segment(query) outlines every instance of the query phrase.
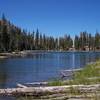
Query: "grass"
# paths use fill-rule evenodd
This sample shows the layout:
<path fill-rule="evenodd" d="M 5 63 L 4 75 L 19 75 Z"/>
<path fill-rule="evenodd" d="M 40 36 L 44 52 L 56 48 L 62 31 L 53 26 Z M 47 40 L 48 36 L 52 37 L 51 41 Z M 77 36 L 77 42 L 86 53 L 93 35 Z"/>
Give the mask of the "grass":
<path fill-rule="evenodd" d="M 69 85 L 74 85 L 72 84 L 76 85 L 74 84 L 78 85 L 76 84 L 82 84 L 86 85 L 89 84 L 87 85 L 92 84 L 100 84 L 100 60 L 96 61 L 95 63 L 86 65 L 83 69 L 84 70 L 82 70 L 75 72 L 74 71 L 73 78 L 72 80 L 68 80 L 64 81 L 60 80 L 56 79 L 58 80 L 54 80 L 48 83 L 49 86 L 54 86 Z"/>
<path fill-rule="evenodd" d="M 86 65 L 83 69 L 73 73 L 73 79 L 71 80 L 64 80 L 64 81 L 57 79 L 58 80 L 54 80 L 48 83 L 48 85 L 53 86 L 57 86 L 68 85 L 72 86 L 70 85 L 77 85 L 81 84 L 86 85 L 96 84 L 100 84 L 100 60 L 99 60 L 94 63 Z M 96 91 L 96 93 L 89 93 L 91 94 L 87 93 L 86 93 L 79 91 L 79 89 L 72 87 L 70 87 L 69 95 L 74 96 L 72 97 L 77 96 L 83 96 L 84 98 L 84 100 L 86 99 L 87 100 L 87 99 L 91 100 L 89 99 L 94 100 L 99 100 L 100 96 L 100 95 L 98 95 L 100 92 L 100 91 Z M 68 95 L 68 94 L 69 93 L 65 94 Z"/>
<path fill-rule="evenodd" d="M 72 79 L 72 84 L 96 84 L 100 83 L 100 60 L 95 63 L 93 64 L 90 64 L 84 67 L 84 69 L 74 73 L 73 80 Z"/>
<path fill-rule="evenodd" d="M 56 86 L 71 85 L 69 86 L 74 85 L 81 84 L 85 85 L 89 84 L 87 85 L 94 84 L 100 84 L 100 60 L 96 61 L 95 63 L 86 65 L 82 70 L 78 71 L 73 73 L 73 79 L 71 80 L 64 80 L 64 81 L 60 79 L 55 79 L 48 82 L 48 85 L 51 86 Z M 80 96 L 85 98 L 82 99 L 86 100 L 84 99 L 89 100 L 99 100 L 100 96 L 100 95 L 97 94 L 100 94 L 100 91 L 96 91 L 95 93 L 85 93 L 84 91 L 84 93 L 79 90 L 79 89 L 72 86 L 71 88 L 70 86 L 70 90 L 68 94 L 67 91 L 63 97 L 63 95 L 57 98 L 56 97 L 49 94 L 48 94 L 43 97 L 37 97 L 41 99 L 35 99 L 37 98 L 35 98 L 31 96 L 32 97 L 26 97 L 28 96 L 18 99 L 19 100 L 36 100 L 34 99 L 38 100 L 42 99 L 41 100 L 47 99 L 49 100 L 53 99 L 51 100 L 66 100 L 66 96 L 68 99 L 68 95 L 70 99 L 70 96 L 74 97 L 72 99 L 78 96 L 80 99 Z M 61 98 L 62 96 L 63 98 L 63 99 Z M 59 99 L 60 98 L 62 99 Z"/>
<path fill-rule="evenodd" d="M 53 79 L 53 80 L 48 82 L 48 86 L 60 86 L 65 85 L 64 82 L 63 82 L 59 79 Z"/>

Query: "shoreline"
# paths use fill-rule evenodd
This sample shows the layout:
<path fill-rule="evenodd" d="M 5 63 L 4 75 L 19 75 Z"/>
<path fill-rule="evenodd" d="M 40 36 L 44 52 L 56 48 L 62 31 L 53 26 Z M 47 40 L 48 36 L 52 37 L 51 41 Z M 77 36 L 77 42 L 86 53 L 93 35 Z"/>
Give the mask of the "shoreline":
<path fill-rule="evenodd" d="M 26 97 L 33 96 L 31 97 L 40 99 L 41 97 L 44 98 L 50 98 L 48 99 L 52 98 L 53 95 L 57 95 L 55 96 L 56 98 L 59 97 L 59 93 L 61 98 L 62 97 L 65 98 L 66 95 L 67 99 L 75 98 L 80 97 L 80 99 L 85 98 L 94 98 L 94 95 L 98 96 L 97 95 L 97 93 L 99 98 L 100 96 L 100 84 L 93 84 L 91 85 L 68 85 L 58 86 L 54 86 L 38 87 L 28 87 L 24 86 L 16 88 L 10 88 L 4 89 L 0 89 L 0 96 L 8 96 L 23 97 L 21 96 L 25 97 L 28 96 Z M 65 96 L 61 95 L 64 94 L 65 94 Z M 59 99 L 62 100 L 63 100 L 63 99 Z"/>
<path fill-rule="evenodd" d="M 56 52 L 54 53 L 71 53 L 69 52 L 75 53 L 79 52 L 79 53 L 83 52 L 82 53 L 88 52 L 92 53 L 90 52 L 98 52 L 96 53 L 100 52 L 100 51 L 96 50 L 98 51 L 75 51 L 77 50 L 73 51 L 64 51 L 50 50 L 25 50 L 25 51 L 11 52 L 4 52 L 0 53 L 0 59 L 8 58 L 13 57 L 23 57 L 36 53 L 47 53 L 45 52 L 50 53 Z"/>
<path fill-rule="evenodd" d="M 69 100 L 72 98 L 76 99 L 79 98 L 80 98 L 80 100 L 83 98 L 87 99 L 88 98 L 100 98 L 100 67 L 98 67 L 100 64 L 100 60 L 88 65 L 87 63 L 87 66 L 85 68 L 81 69 L 75 70 L 75 74 L 74 72 L 75 77 L 72 80 L 68 81 L 67 80 L 61 81 L 63 80 L 55 81 L 50 81 L 47 83 L 48 82 L 34 83 L 29 83 L 22 85 L 24 84 L 17 84 L 17 87 L 15 88 L 10 88 L 0 89 L 0 96 L 11 96 L 20 97 L 20 96 L 24 97 L 28 96 L 27 97 L 31 96 L 31 97 L 40 99 L 41 98 L 47 98 L 45 99 L 52 98 L 53 96 L 57 98 L 58 98 L 59 100 L 63 100 L 64 99 L 60 99 L 59 98 L 64 98 L 65 99 L 66 97 Z M 27 86 L 27 84 L 38 84 L 39 86 L 35 87 L 37 86 Z M 69 73 L 72 70 L 68 70 Z M 44 86 L 40 85 L 42 84 L 44 84 Z M 97 74 L 97 78 L 96 76 Z M 45 85 L 46 83 L 46 87 Z"/>

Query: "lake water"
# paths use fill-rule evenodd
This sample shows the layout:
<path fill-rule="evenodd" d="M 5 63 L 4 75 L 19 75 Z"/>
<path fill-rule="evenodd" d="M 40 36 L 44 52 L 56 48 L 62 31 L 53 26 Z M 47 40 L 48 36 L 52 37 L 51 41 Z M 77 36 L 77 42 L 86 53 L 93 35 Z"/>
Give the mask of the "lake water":
<path fill-rule="evenodd" d="M 34 53 L 30 56 L 21 58 L 12 58 L 0 60 L 0 88 L 15 87 L 17 83 L 25 83 L 43 81 L 51 80 L 52 79 L 60 76 L 60 70 L 64 70 L 71 69 L 80 68 L 87 64 L 89 62 L 94 62 L 95 60 L 100 58 L 100 52 L 47 52 L 43 53 Z"/>

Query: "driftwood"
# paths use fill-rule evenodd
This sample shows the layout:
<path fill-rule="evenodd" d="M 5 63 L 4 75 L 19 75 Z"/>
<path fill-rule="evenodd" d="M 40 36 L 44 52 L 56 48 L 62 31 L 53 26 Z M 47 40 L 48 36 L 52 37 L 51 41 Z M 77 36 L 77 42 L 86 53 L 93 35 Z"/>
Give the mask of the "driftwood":
<path fill-rule="evenodd" d="M 82 70 L 82 68 L 78 69 L 74 69 L 68 70 L 62 70 L 60 71 L 61 77 L 62 78 L 66 77 L 73 76 L 74 72 L 76 72 Z"/>
<path fill-rule="evenodd" d="M 27 88 L 27 86 L 21 84 L 17 84 L 17 87 L 22 88 Z"/>
<path fill-rule="evenodd" d="M 85 93 L 95 93 L 96 91 L 100 91 L 100 84 L 97 84 L 93 85 L 75 85 L 69 86 L 71 85 L 66 86 L 68 85 L 64 86 L 53 86 L 39 87 L 26 87 L 22 85 L 22 87 L 18 88 L 14 88 L 0 89 L 0 95 L 13 95 L 17 96 L 18 95 L 23 95 L 21 96 L 25 95 L 38 96 L 42 96 L 47 94 L 51 94 L 64 93 L 69 93 L 73 91 L 73 89 L 76 89 L 82 93 L 84 92 Z"/>
<path fill-rule="evenodd" d="M 25 83 L 26 86 L 47 86 L 48 84 L 48 82 L 35 82 L 31 83 Z"/>

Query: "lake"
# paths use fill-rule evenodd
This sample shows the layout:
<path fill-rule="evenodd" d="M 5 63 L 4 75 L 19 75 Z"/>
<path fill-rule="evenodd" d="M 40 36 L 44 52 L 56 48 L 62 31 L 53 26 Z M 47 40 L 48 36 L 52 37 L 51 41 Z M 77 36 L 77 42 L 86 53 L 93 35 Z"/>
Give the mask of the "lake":
<path fill-rule="evenodd" d="M 0 58 L 0 88 L 2 88 L 15 87 L 17 83 L 27 83 L 43 81 L 51 80 L 60 76 L 60 70 L 66 70 L 70 69 L 81 68 L 85 65 L 90 62 L 94 62 L 95 60 L 100 58 L 100 52 L 46 52 L 44 53 L 33 53 L 32 55 L 25 57 L 3 59 L 1 60 Z"/>

